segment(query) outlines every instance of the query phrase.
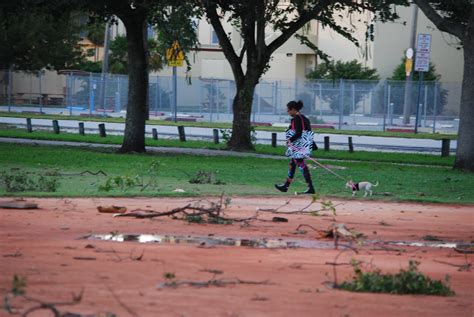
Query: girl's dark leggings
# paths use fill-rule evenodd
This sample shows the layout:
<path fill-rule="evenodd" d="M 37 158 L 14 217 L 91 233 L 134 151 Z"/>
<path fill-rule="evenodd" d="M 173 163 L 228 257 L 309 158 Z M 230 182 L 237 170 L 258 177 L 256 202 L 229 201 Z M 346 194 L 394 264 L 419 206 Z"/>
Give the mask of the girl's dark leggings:
<path fill-rule="evenodd" d="M 289 164 L 288 177 L 288 182 L 291 183 L 291 182 L 294 177 L 295 171 L 297 166 L 298 166 L 302 173 L 306 183 L 312 186 L 312 181 L 310 172 L 306 164 L 305 163 L 304 159 L 298 159 L 292 158 Z"/>

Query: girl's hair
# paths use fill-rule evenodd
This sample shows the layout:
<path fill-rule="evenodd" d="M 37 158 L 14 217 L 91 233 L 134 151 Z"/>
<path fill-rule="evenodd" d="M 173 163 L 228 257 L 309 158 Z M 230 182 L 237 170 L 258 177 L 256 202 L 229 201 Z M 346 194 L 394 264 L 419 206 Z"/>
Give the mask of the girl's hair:
<path fill-rule="evenodd" d="M 291 101 L 287 104 L 287 108 L 290 109 L 294 109 L 298 111 L 300 111 L 303 107 L 303 102 L 301 101 Z"/>

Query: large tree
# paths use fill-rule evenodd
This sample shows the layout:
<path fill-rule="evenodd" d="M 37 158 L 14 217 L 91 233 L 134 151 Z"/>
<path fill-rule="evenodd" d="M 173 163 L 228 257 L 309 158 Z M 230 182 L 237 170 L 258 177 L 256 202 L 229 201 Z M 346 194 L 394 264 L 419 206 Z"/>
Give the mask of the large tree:
<path fill-rule="evenodd" d="M 175 10 L 170 10 L 171 7 L 175 7 L 181 12 L 193 12 L 193 8 L 185 1 L 173 0 L 78 0 L 74 1 L 68 0 L 62 0 L 64 5 L 72 6 L 76 6 L 88 11 L 93 15 L 107 17 L 117 16 L 125 26 L 127 42 L 128 73 L 129 79 L 127 112 L 125 129 L 123 142 L 119 152 L 125 153 L 130 152 L 145 152 L 145 124 L 148 117 L 148 89 L 149 53 L 147 37 L 147 32 L 149 24 L 159 20 L 168 20 Z M 193 15 L 189 14 L 188 18 Z"/>
<path fill-rule="evenodd" d="M 15 1 L 0 1 L 0 70 L 7 69 L 16 69 L 26 71 L 38 71 L 44 69 L 52 69 L 57 70 L 66 68 L 79 62 L 82 54 L 78 45 L 80 26 L 77 11 L 71 10 L 66 11 L 60 10 L 48 4 L 41 6 L 32 6 L 31 1 L 19 0 Z"/>
<path fill-rule="evenodd" d="M 106 21 L 120 18 L 126 29 L 129 83 L 127 113 L 124 137 L 120 152 L 145 152 L 145 123 L 148 117 L 148 84 L 149 56 L 147 36 L 148 24 L 158 21 L 167 21 L 173 13 L 178 12 L 191 23 L 190 17 L 195 15 L 194 5 L 187 1 L 173 0 L 19 0 L 16 1 L 0 1 L 0 46 L 11 49 L 0 49 L 0 68 L 7 68 L 13 65 L 22 69 L 38 70 L 43 68 L 58 69 L 70 67 L 79 63 L 72 58 L 78 53 L 72 49 L 79 39 L 77 31 L 72 32 L 69 27 L 74 20 L 70 18 L 72 13 L 77 12 L 88 14 L 98 20 Z M 48 32 L 57 37 L 47 37 L 43 35 Z M 7 34 L 6 29 L 14 35 Z M 62 36 L 69 33 L 69 37 Z M 68 63 L 63 60 L 72 61 Z"/>
<path fill-rule="evenodd" d="M 228 144 L 232 150 L 243 150 L 252 149 L 250 120 L 254 89 L 267 68 L 273 53 L 294 35 L 299 37 L 301 41 L 314 49 L 316 54 L 322 57 L 328 57 L 303 35 L 296 33 L 314 19 L 319 21 L 322 27 L 328 27 L 357 44 L 357 40 L 352 35 L 354 25 L 349 27 L 341 25 L 338 18 L 340 15 L 364 12 L 377 12 L 377 18 L 383 21 L 392 20 L 398 17 L 393 10 L 394 4 L 407 5 L 407 0 L 362 0 L 358 1 L 346 0 L 292 0 L 283 2 L 278 0 L 196 0 L 204 10 L 218 37 L 220 45 L 231 67 L 236 84 L 237 91 L 233 104 L 233 120 L 232 135 Z M 223 26 L 223 22 L 230 22 L 239 32 L 244 44 L 242 48 L 234 46 Z M 265 32 L 271 28 L 278 35 L 268 44 L 265 40 L 266 36 Z M 244 58 L 246 58 L 246 65 L 244 69 Z"/>
<path fill-rule="evenodd" d="M 438 0 L 434 1 L 428 0 L 413 0 L 423 12 L 435 25 L 439 30 L 451 34 L 459 39 L 463 47 L 464 53 L 464 68 L 462 88 L 460 116 L 456 157 L 454 165 L 454 169 L 459 169 L 474 172 L 474 2 L 471 0 L 462 0 L 448 1 Z"/>

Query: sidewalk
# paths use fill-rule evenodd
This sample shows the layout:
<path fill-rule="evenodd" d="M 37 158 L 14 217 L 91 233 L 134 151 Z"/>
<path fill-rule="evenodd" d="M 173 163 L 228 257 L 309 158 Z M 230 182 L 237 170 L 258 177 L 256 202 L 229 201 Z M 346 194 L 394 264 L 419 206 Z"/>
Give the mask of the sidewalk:
<path fill-rule="evenodd" d="M 390 152 L 434 153 L 438 155 L 441 151 L 441 140 L 402 138 L 363 136 L 352 135 L 353 144 L 355 150 Z M 321 148 L 323 147 L 324 137 L 329 136 L 331 149 L 348 149 L 348 135 L 330 134 L 325 133 L 316 135 L 316 141 Z M 72 120 L 58 120 L 60 126 L 62 131 L 73 132 L 78 131 L 78 122 L 84 122 L 85 129 L 90 132 L 97 133 L 99 122 L 82 121 Z M 212 140 L 213 136 L 213 128 L 185 127 L 186 137 L 189 139 L 201 139 Z M 153 128 L 157 129 L 159 136 L 178 138 L 178 130 L 176 126 L 151 125 L 146 125 L 146 133 L 151 135 Z M 122 135 L 125 128 L 125 123 L 105 123 L 106 129 L 108 134 L 113 134 Z M 33 129 L 45 129 L 52 130 L 52 120 L 46 119 L 32 119 Z M 22 127 L 26 126 L 26 118 L 0 117 L 0 123 L 15 125 Z M 264 131 L 256 131 L 257 144 L 270 144 L 272 132 Z M 277 142 L 280 146 L 285 144 L 285 137 L 284 132 L 277 132 Z M 451 152 L 455 152 L 457 145 L 457 140 L 451 140 Z"/>

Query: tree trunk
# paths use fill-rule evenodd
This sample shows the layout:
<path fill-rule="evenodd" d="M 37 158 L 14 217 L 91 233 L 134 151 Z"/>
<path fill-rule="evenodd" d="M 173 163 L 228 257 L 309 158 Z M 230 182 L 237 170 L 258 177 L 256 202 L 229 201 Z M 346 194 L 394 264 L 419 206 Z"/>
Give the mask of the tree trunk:
<path fill-rule="evenodd" d="M 232 135 L 228 145 L 231 150 L 239 151 L 252 150 L 254 149 L 251 138 L 251 115 L 254 91 L 257 84 L 257 80 L 250 80 L 246 77 L 241 84 L 237 83 L 237 91 L 233 103 L 233 116 Z"/>
<path fill-rule="evenodd" d="M 474 9 L 471 9 L 471 13 L 463 41 L 464 53 L 464 69 L 462 89 L 460 117 L 456 157 L 454 165 L 454 168 L 467 171 L 474 172 Z"/>
<path fill-rule="evenodd" d="M 120 153 L 135 152 L 145 152 L 145 124 L 148 117 L 148 68 L 147 45 L 146 31 L 147 23 L 145 10 L 140 10 L 140 12 L 136 12 L 121 18 L 125 26 L 128 45 L 129 84 L 128 91 L 128 99 L 126 121 L 123 144 L 119 150 Z"/>

